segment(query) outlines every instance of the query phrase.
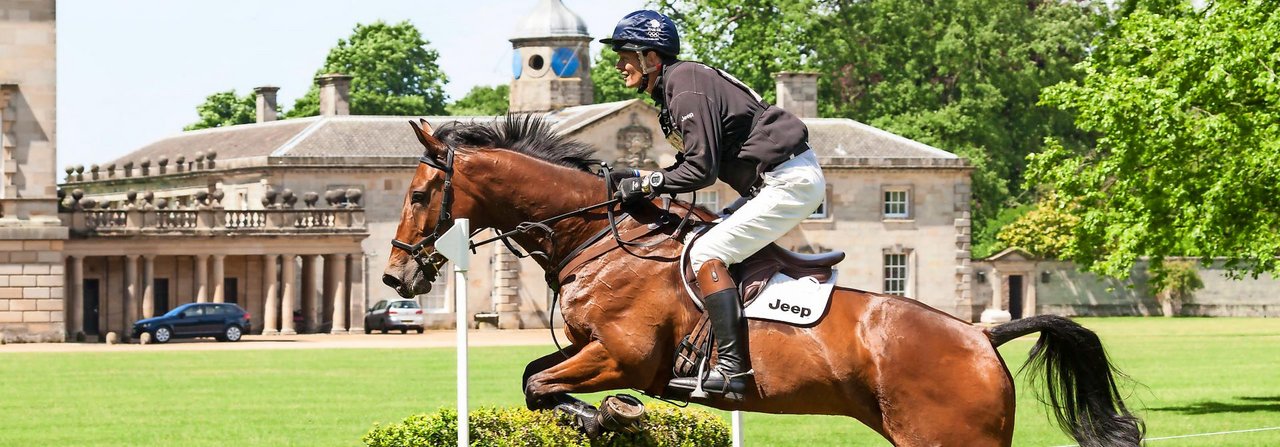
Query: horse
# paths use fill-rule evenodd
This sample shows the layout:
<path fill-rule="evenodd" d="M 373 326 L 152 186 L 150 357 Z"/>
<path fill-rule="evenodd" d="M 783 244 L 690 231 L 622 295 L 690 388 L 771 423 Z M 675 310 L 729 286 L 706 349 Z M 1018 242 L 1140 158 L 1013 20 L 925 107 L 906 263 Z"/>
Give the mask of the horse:
<path fill-rule="evenodd" d="M 404 200 L 403 209 L 383 281 L 404 298 L 426 293 L 445 260 L 434 249 L 435 240 L 459 218 L 469 218 L 473 229 L 492 229 L 511 249 L 528 251 L 548 274 L 549 284 L 558 288 L 568 346 L 528 363 L 522 382 L 527 407 L 534 410 L 573 407 L 595 410 L 569 394 L 632 389 L 660 398 L 690 400 L 667 389 L 681 338 L 692 332 L 701 315 L 683 286 L 678 260 L 683 240 L 652 233 L 647 244 L 625 245 L 600 235 L 653 224 L 666 213 L 657 199 L 632 206 L 627 218 L 611 221 L 614 209 L 602 178 L 593 172 L 593 148 L 554 134 L 543 120 L 510 116 L 491 123 L 449 123 L 434 133 L 424 120 L 409 123 L 425 149 Z M 1128 411 L 1117 389 L 1118 376 L 1095 333 L 1066 318 L 1040 315 L 988 328 L 974 325 L 910 299 L 837 286 L 824 318 L 809 328 L 749 319 L 750 363 L 755 372 L 743 400 L 709 399 L 694 401 L 721 409 L 771 413 L 841 415 L 858 420 L 897 446 L 1009 446 L 1012 442 L 1015 411 L 1014 380 L 996 348 L 1011 339 L 1039 332 L 1026 367 L 1045 378 L 1048 401 L 1061 428 L 1083 446 L 1138 446 L 1145 430 L 1142 421 Z M 620 246 L 581 264 L 564 284 L 555 284 L 559 270 L 586 247 L 602 243 Z"/>

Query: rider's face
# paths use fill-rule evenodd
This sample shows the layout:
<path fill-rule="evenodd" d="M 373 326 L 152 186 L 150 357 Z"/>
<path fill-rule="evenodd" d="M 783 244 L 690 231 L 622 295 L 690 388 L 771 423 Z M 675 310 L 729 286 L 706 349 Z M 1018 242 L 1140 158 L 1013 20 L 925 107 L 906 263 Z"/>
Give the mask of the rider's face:
<path fill-rule="evenodd" d="M 625 87 L 632 88 L 639 88 L 643 79 L 643 72 L 640 64 L 639 53 L 632 51 L 619 51 L 619 59 L 615 67 L 624 77 Z"/>

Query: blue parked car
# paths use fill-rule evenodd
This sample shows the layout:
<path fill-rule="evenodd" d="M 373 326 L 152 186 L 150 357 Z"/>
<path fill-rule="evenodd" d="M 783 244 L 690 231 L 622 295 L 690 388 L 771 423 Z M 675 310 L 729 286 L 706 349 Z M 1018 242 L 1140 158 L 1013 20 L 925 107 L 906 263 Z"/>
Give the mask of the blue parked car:
<path fill-rule="evenodd" d="M 165 343 L 175 338 L 214 337 L 219 341 L 239 341 L 244 333 L 251 327 L 250 320 L 251 315 L 238 305 L 229 303 L 188 303 L 173 309 L 161 316 L 140 320 L 134 323 L 133 332 L 134 339 L 145 333 L 150 333 L 154 342 Z"/>

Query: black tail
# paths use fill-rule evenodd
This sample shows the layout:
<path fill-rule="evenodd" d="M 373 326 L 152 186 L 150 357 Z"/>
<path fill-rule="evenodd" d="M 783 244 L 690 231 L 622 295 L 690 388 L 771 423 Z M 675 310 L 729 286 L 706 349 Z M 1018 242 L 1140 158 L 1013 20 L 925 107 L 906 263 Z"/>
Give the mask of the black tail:
<path fill-rule="evenodd" d="M 1115 376 L 1123 376 L 1110 363 L 1099 339 L 1095 333 L 1066 318 L 1047 315 L 1017 320 L 990 329 L 990 338 L 995 346 L 1033 332 L 1041 332 L 1040 338 L 1031 350 L 1028 362 L 1022 369 L 1029 367 L 1033 374 L 1043 370 L 1050 404 L 1061 427 L 1083 447 L 1139 446 L 1145 429 L 1143 422 L 1127 410 L 1117 388 Z"/>

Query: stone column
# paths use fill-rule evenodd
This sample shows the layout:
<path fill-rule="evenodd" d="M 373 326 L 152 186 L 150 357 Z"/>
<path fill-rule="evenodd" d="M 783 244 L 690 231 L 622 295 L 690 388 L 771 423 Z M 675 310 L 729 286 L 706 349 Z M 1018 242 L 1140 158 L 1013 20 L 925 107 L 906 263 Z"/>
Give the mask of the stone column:
<path fill-rule="evenodd" d="M 196 295 L 196 302 L 201 303 L 209 301 L 208 278 L 208 261 L 209 255 L 205 254 L 200 254 L 195 256 L 195 273 Z"/>
<path fill-rule="evenodd" d="M 139 255 L 126 255 L 126 260 L 124 272 L 123 316 L 125 321 L 121 335 L 122 340 L 128 338 L 131 334 L 133 324 L 137 319 L 137 293 L 138 261 Z"/>
<path fill-rule="evenodd" d="M 142 292 L 142 314 L 144 318 L 151 318 L 155 316 L 154 313 L 154 265 L 155 255 L 149 254 L 143 256 L 143 277 L 141 286 Z"/>
<path fill-rule="evenodd" d="M 297 269 L 296 262 L 296 255 L 290 254 L 286 254 L 282 256 L 282 275 L 281 279 L 283 292 L 281 308 L 281 335 L 293 335 L 297 333 L 295 329 L 292 314 L 297 297 L 296 280 Z"/>
<path fill-rule="evenodd" d="M 1008 311 L 1004 309 L 1004 282 L 1007 278 L 1000 271 L 993 268 L 991 272 L 992 295 L 992 300 L 987 309 L 982 312 L 979 320 L 983 323 L 1001 323 L 1011 321 L 1011 315 Z"/>
<path fill-rule="evenodd" d="M 302 255 L 301 289 L 301 301 L 303 320 L 303 326 L 302 331 L 308 333 L 314 333 L 318 331 L 317 317 L 319 314 L 317 307 L 318 297 L 316 285 L 319 265 L 318 264 L 319 255 Z"/>
<path fill-rule="evenodd" d="M 83 266 L 84 256 L 70 256 L 68 266 L 69 278 L 66 285 L 66 289 L 69 293 L 69 302 L 66 311 L 68 323 L 68 340 L 77 341 L 76 335 L 84 331 L 83 299 L 84 295 L 83 286 Z"/>
<path fill-rule="evenodd" d="M 494 250 L 494 261 L 495 279 L 492 300 L 494 308 L 498 315 L 498 328 L 503 329 L 519 329 L 521 325 L 519 315 L 519 259 L 507 249 L 499 247 Z M 443 272 L 446 276 L 452 272 Z"/>
<path fill-rule="evenodd" d="M 221 303 L 225 302 L 224 278 L 225 274 L 224 263 L 226 255 L 222 254 L 213 254 L 212 276 L 213 302 L 217 303 Z"/>
<path fill-rule="evenodd" d="M 334 255 L 323 255 L 322 257 L 324 264 L 323 270 L 318 270 L 318 275 L 322 281 L 320 293 L 321 298 L 318 312 L 320 321 L 331 320 L 333 314 L 332 301 L 336 280 L 332 267 L 336 261 L 333 260 Z"/>
<path fill-rule="evenodd" d="M 348 277 L 347 266 L 347 254 L 338 254 L 329 256 L 326 260 L 326 265 L 330 266 L 329 273 L 335 281 L 332 296 L 328 297 L 331 301 L 333 312 L 331 334 L 347 333 L 346 314 L 348 305 L 347 294 Z"/>
<path fill-rule="evenodd" d="M 365 256 L 362 252 L 351 254 L 348 269 L 350 287 L 350 291 L 349 295 L 350 303 L 349 307 L 350 311 L 350 333 L 359 333 L 364 331 L 364 315 L 367 308 L 364 282 L 365 274 Z"/>
<path fill-rule="evenodd" d="M 264 324 L 263 335 L 277 335 L 279 332 L 279 314 L 280 304 L 278 296 L 279 292 L 278 265 L 279 255 L 273 254 L 264 255 L 264 276 L 263 280 L 264 288 L 264 303 L 263 322 Z"/>

